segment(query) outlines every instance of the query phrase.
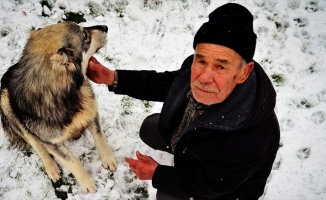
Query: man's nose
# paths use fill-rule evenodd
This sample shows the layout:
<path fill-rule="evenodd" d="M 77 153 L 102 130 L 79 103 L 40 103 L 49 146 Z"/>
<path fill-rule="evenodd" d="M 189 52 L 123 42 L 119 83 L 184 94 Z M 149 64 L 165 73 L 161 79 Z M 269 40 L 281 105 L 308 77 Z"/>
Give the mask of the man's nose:
<path fill-rule="evenodd" d="M 210 83 L 214 81 L 214 73 L 212 67 L 208 66 L 206 66 L 201 72 L 200 76 L 199 77 L 200 82 L 206 84 L 206 83 Z"/>

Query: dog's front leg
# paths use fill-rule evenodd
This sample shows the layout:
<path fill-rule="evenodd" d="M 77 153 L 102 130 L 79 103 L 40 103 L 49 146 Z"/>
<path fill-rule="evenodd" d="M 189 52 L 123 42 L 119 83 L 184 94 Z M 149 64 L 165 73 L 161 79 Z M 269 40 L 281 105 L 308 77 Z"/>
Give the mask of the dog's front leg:
<path fill-rule="evenodd" d="M 45 143 L 47 144 L 44 144 L 49 152 L 69 171 L 74 175 L 78 183 L 81 187 L 84 193 L 85 192 L 89 192 L 93 193 L 96 192 L 97 188 L 95 182 L 95 181 L 86 171 L 80 162 L 63 143 L 53 144 Z"/>
<path fill-rule="evenodd" d="M 117 162 L 115 156 L 113 152 L 109 146 L 105 135 L 102 130 L 99 121 L 99 116 L 97 113 L 96 117 L 91 124 L 89 128 L 89 130 L 92 135 L 94 139 L 95 144 L 100 156 L 102 163 L 103 167 L 107 169 L 109 168 L 111 171 L 116 170 L 117 166 Z"/>
<path fill-rule="evenodd" d="M 61 177 L 60 174 L 60 170 L 57 164 L 51 157 L 49 153 L 45 147 L 43 146 L 44 142 L 43 142 L 31 134 L 26 133 L 24 136 L 25 141 L 32 147 L 39 156 L 43 162 L 45 170 L 48 175 L 52 180 L 54 182 L 58 181 Z"/>

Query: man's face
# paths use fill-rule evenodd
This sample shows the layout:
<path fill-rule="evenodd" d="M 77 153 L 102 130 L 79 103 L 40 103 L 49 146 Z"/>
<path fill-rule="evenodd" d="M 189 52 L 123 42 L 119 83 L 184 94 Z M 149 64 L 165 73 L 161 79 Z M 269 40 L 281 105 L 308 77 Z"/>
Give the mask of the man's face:
<path fill-rule="evenodd" d="M 194 59 L 192 64 L 191 73 L 191 89 L 195 99 L 199 102 L 208 105 L 219 103 L 223 102 L 231 93 L 237 84 L 243 83 L 249 75 L 253 67 L 253 62 L 251 62 L 242 67 L 241 68 L 242 57 L 233 50 L 227 47 L 219 45 L 207 43 L 199 43 L 196 48 Z"/>

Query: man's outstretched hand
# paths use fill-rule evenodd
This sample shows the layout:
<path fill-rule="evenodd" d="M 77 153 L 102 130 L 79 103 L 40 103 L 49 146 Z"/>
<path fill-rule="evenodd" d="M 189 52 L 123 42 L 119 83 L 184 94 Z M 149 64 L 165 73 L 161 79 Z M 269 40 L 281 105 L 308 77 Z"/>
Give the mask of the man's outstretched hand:
<path fill-rule="evenodd" d="M 95 57 L 92 56 L 89 60 L 87 71 L 87 73 L 86 73 L 90 80 L 91 80 L 96 83 L 101 84 L 112 85 L 114 80 L 114 71 L 111 70 L 102 65 L 101 63 L 97 61 Z"/>
<path fill-rule="evenodd" d="M 141 154 L 138 150 L 136 153 L 136 157 L 139 159 L 134 159 L 126 157 L 125 160 L 129 165 L 129 166 L 131 169 L 136 175 L 140 180 L 152 180 L 153 175 L 158 165 L 159 165 L 152 157 Z"/>

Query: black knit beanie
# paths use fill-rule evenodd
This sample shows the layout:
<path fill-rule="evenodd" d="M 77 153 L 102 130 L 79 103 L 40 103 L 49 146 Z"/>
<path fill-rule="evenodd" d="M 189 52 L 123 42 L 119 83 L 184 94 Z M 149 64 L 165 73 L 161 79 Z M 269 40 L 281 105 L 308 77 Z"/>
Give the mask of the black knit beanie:
<path fill-rule="evenodd" d="M 209 21 L 203 24 L 200 28 L 196 34 L 194 38 L 193 48 L 195 49 L 198 43 L 210 43 L 222 45 L 232 49 L 240 55 L 248 62 L 252 61 L 254 55 L 256 43 L 256 35 L 253 30 L 253 17 L 249 10 L 242 6 L 238 4 L 233 3 L 229 3 L 215 9 L 212 13 L 209 14 Z"/>

